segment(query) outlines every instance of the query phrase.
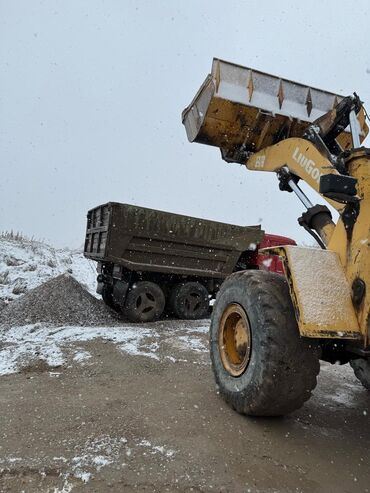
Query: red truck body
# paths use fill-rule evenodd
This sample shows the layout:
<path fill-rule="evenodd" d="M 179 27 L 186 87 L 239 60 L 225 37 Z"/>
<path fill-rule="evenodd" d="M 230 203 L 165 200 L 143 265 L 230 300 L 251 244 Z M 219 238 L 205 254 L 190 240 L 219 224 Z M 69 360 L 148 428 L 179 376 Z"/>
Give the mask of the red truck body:
<path fill-rule="evenodd" d="M 261 253 L 257 253 L 257 264 L 261 270 L 265 270 L 282 274 L 284 273 L 283 265 L 281 261 L 278 256 L 274 255 L 268 255 Z M 270 234 L 266 233 L 262 241 L 258 246 L 258 250 L 265 248 L 273 247 L 283 245 L 296 245 L 296 242 L 290 238 L 278 235 Z"/>

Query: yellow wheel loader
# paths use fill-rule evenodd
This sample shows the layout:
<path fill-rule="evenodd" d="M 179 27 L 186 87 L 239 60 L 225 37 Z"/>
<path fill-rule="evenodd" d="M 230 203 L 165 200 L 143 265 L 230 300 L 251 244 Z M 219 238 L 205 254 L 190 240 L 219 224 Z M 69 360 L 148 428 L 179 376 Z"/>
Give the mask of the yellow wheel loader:
<path fill-rule="evenodd" d="M 284 264 L 285 277 L 259 270 L 234 273 L 226 280 L 219 291 L 213 310 L 210 332 L 210 352 L 216 382 L 224 399 L 239 413 L 264 416 L 283 415 L 300 407 L 310 396 L 316 384 L 320 360 L 341 364 L 350 363 L 363 386 L 370 391 L 370 350 L 369 341 L 370 271 L 369 244 L 370 216 L 370 150 L 360 146 L 368 132 L 365 111 L 358 95 L 344 97 L 214 58 L 212 69 L 191 104 L 183 111 L 182 118 L 189 140 L 219 147 L 224 161 L 244 164 L 250 170 L 275 172 L 281 190 L 295 193 L 306 209 L 297 221 L 318 241 L 319 247 L 281 246 L 268 251 L 281 257 Z M 323 197 L 339 214 L 335 224 L 328 206 L 312 204 L 299 185 L 300 180 L 304 181 Z"/>

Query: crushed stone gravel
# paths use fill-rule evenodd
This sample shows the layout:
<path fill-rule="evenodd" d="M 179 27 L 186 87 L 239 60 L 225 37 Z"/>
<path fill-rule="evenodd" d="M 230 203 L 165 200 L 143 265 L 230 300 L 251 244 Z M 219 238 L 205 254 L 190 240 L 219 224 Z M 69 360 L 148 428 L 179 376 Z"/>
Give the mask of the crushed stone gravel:
<path fill-rule="evenodd" d="M 81 284 L 68 274 L 62 274 L 33 289 L 18 299 L 8 304 L 0 313 L 0 325 L 10 327 L 35 323 L 50 323 L 57 326 L 66 325 L 75 325 L 79 326 L 90 325 L 114 325 L 120 322 L 116 314 L 112 311 L 101 301 L 92 296 Z"/>

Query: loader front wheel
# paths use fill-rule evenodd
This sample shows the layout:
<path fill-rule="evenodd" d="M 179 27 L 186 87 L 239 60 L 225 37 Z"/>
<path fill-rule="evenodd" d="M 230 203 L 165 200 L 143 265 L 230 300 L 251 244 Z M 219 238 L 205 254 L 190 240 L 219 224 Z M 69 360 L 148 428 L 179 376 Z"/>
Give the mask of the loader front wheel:
<path fill-rule="evenodd" d="M 317 383 L 316 378 L 319 371 L 318 349 L 307 339 L 300 337 L 287 283 L 284 277 L 273 273 L 262 271 L 245 271 L 233 274 L 222 285 L 213 308 L 210 332 L 210 350 L 213 369 L 220 394 L 238 413 L 260 416 L 275 416 L 287 414 L 299 408 L 310 396 Z"/>
<path fill-rule="evenodd" d="M 359 358 L 360 359 L 355 359 L 350 361 L 350 364 L 353 369 L 354 373 L 357 378 L 361 383 L 367 390 L 370 390 L 370 361 L 369 359 L 365 359 Z"/>

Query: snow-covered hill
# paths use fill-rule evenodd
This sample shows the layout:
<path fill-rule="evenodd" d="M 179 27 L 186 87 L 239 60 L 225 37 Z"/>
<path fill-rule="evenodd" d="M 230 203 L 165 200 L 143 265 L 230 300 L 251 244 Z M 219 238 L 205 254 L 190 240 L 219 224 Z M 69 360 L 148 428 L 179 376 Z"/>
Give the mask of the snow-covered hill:
<path fill-rule="evenodd" d="M 62 273 L 68 272 L 87 288 L 91 293 L 95 295 L 96 283 L 96 264 L 86 259 L 79 250 L 56 249 L 44 242 L 26 239 L 20 236 L 2 235 L 0 239 L 0 300 L 9 301 L 17 298 L 29 290 Z"/>

